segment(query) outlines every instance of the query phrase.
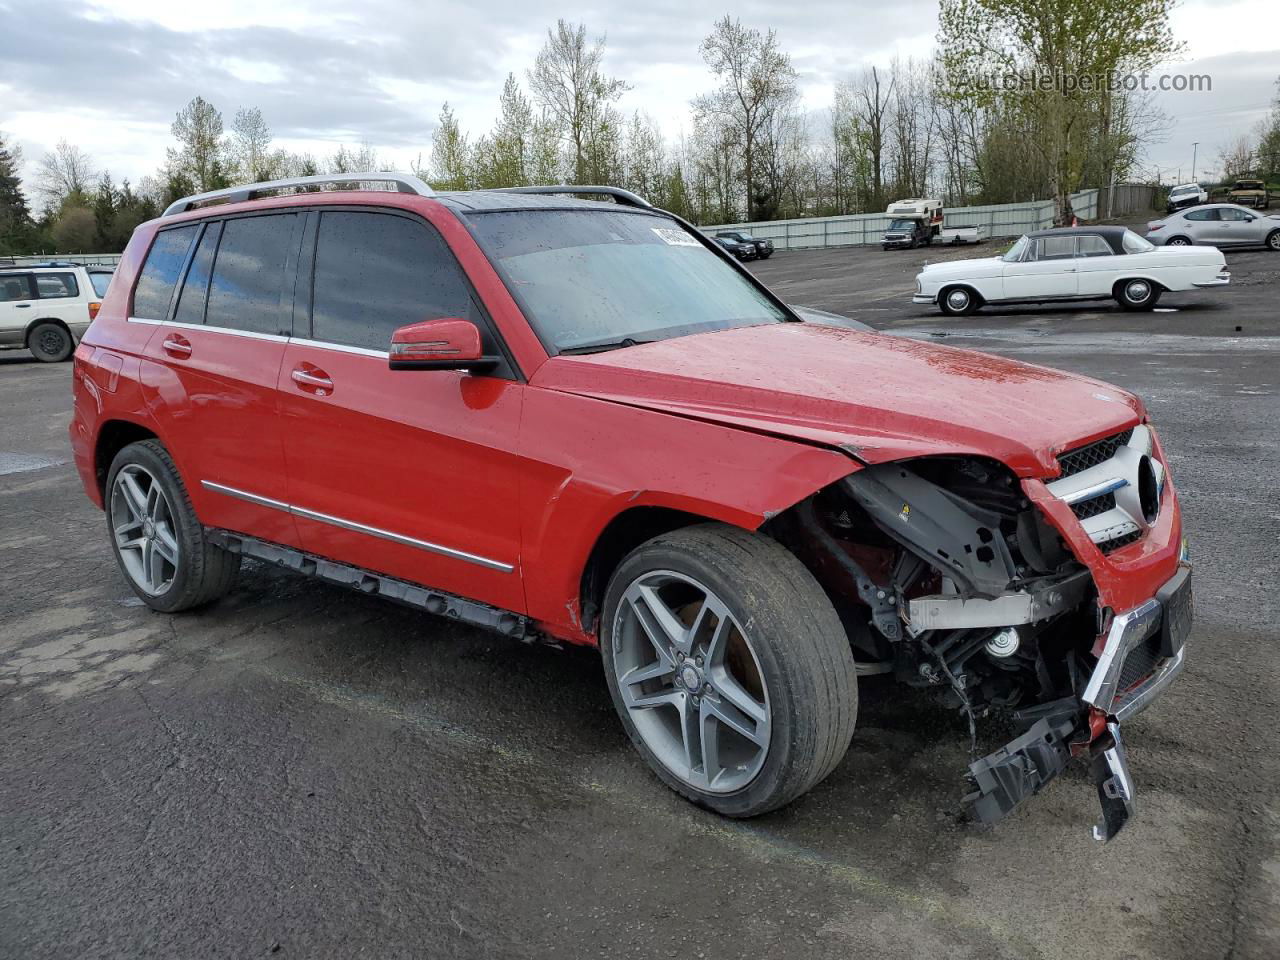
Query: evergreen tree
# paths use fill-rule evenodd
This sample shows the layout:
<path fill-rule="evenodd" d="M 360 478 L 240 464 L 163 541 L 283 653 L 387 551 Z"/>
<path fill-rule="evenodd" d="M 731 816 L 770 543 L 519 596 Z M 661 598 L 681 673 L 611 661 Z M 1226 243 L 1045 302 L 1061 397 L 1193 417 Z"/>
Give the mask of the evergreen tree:
<path fill-rule="evenodd" d="M 18 147 L 10 147 L 2 133 L 0 133 L 0 254 L 11 255 L 30 252 L 33 239 L 33 226 L 27 201 L 22 189 L 18 171 L 22 153 Z"/>

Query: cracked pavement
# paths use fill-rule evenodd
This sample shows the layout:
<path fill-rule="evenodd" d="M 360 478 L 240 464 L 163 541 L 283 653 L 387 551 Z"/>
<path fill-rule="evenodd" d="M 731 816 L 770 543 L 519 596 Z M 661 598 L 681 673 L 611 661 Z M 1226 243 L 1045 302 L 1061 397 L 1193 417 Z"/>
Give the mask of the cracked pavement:
<path fill-rule="evenodd" d="M 901 298 L 925 252 L 868 250 L 785 254 L 753 267 L 791 301 L 858 315 L 878 326 L 1092 374 L 1145 396 L 1172 460 L 1196 559 L 1197 620 L 1185 673 L 1160 702 L 1125 727 L 1140 814 L 1116 842 L 1100 848 L 1087 835 L 1096 813 L 1092 787 L 1078 766 L 994 830 L 964 825 L 955 817 L 969 742 L 964 720 L 875 678 L 864 680 L 858 730 L 848 757 L 826 782 L 785 810 L 748 822 L 728 821 L 692 808 L 658 784 L 624 740 L 593 652 L 530 647 L 249 562 L 231 596 L 201 612 L 170 617 L 149 612 L 128 591 L 110 555 L 102 516 L 83 498 L 66 443 L 71 368 L 0 353 L 0 802 L 0 956 L 647 957 L 1110 958 L 1265 960 L 1280 955 L 1280 762 L 1273 746 L 1279 706 L 1276 577 L 1280 564 L 1280 328 L 1273 278 L 1280 256 L 1229 253 L 1237 287 L 1164 302 L 1176 313 L 1125 316 L 1108 307 L 1041 308 L 948 321 Z M 998 724 L 980 724 L 981 749 L 1004 741 Z"/>

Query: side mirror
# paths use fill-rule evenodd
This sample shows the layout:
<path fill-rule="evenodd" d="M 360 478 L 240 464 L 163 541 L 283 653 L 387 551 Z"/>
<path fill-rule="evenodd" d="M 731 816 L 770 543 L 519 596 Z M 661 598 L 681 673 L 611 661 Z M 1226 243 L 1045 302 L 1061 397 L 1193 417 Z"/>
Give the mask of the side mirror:
<path fill-rule="evenodd" d="M 393 333 L 388 362 L 391 370 L 459 370 L 480 371 L 489 369 L 496 365 L 497 358 L 483 356 L 480 331 L 474 323 L 466 319 L 450 317 L 416 322 L 396 329 Z"/>

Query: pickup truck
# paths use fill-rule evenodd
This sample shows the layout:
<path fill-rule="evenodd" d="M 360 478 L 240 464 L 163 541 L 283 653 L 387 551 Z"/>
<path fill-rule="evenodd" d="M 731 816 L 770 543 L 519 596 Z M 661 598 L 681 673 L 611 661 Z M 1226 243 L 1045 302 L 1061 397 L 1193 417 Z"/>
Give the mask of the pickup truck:
<path fill-rule="evenodd" d="M 1266 185 L 1262 180 L 1252 179 L 1244 179 L 1236 181 L 1228 195 L 1228 202 L 1263 210 L 1269 209 L 1270 203 L 1270 196 Z"/>

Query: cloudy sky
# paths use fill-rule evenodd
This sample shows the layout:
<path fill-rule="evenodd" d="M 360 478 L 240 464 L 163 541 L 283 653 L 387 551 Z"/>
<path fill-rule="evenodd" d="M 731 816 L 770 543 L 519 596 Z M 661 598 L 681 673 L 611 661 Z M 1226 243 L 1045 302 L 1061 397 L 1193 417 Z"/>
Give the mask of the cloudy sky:
<path fill-rule="evenodd" d="M 491 125 L 502 81 L 511 70 L 522 80 L 551 23 L 561 16 L 608 35 L 607 70 L 633 85 L 621 106 L 646 111 L 674 138 L 688 125 L 688 99 L 712 83 L 696 49 L 721 9 L 675 0 L 598 0 L 584 5 L 522 0 L 457 3 L 404 0 L 224 0 L 200 4 L 159 0 L 0 0 L 0 128 L 24 148 L 26 173 L 62 137 L 88 150 L 98 168 L 135 181 L 161 164 L 174 113 L 197 93 L 212 101 L 229 121 L 239 106 L 259 106 L 281 145 L 324 157 L 341 145 L 366 141 L 400 167 L 429 152 L 431 132 L 443 101 L 449 100 L 472 133 Z M 1221 147 L 1265 116 L 1280 69 L 1280 3 L 1275 0 L 1184 0 L 1173 21 L 1188 62 L 1168 66 L 1169 71 L 1211 75 L 1212 92 L 1161 93 L 1157 103 L 1172 120 L 1162 142 L 1150 145 L 1145 165 L 1171 178 L 1190 176 L 1193 142 L 1199 141 L 1200 173 L 1212 170 Z M 808 0 L 802 4 L 740 0 L 731 8 L 746 24 L 774 28 L 800 75 L 804 106 L 817 112 L 829 106 L 834 83 L 869 65 L 887 63 L 894 55 L 928 57 L 936 29 L 937 0 Z"/>

